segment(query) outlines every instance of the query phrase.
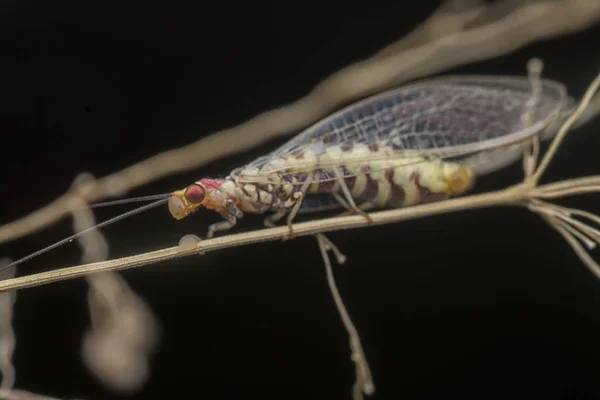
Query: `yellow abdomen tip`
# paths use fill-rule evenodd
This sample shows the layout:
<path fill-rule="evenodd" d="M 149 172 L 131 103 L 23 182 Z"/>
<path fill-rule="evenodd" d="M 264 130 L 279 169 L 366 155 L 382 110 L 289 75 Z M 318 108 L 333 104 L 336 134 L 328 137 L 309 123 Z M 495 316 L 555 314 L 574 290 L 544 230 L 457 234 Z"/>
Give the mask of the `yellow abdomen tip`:
<path fill-rule="evenodd" d="M 474 179 L 472 171 L 468 168 L 463 166 L 459 166 L 446 180 L 448 186 L 450 195 L 459 195 L 470 189 L 473 185 Z"/>

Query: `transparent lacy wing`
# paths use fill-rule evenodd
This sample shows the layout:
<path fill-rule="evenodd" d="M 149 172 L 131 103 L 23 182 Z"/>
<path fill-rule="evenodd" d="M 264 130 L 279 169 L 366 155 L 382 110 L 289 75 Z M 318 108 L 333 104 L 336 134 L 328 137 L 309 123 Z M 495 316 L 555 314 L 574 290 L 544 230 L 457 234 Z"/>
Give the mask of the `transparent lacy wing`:
<path fill-rule="evenodd" d="M 537 81 L 537 88 L 525 77 L 456 76 L 427 80 L 382 93 L 349 106 L 310 127 L 271 153 L 233 171 L 229 176 L 241 182 L 268 183 L 274 175 L 282 178 L 305 173 L 318 181 L 340 178 L 332 172 L 338 166 L 361 166 L 361 173 L 369 173 L 399 161 L 406 165 L 444 159 L 458 162 L 483 153 L 502 154 L 502 149 L 516 149 L 535 134 L 548 129 L 556 129 L 556 120 L 565 116 L 565 111 L 570 103 L 563 84 L 547 80 Z M 544 133 L 545 138 L 553 135 Z"/>

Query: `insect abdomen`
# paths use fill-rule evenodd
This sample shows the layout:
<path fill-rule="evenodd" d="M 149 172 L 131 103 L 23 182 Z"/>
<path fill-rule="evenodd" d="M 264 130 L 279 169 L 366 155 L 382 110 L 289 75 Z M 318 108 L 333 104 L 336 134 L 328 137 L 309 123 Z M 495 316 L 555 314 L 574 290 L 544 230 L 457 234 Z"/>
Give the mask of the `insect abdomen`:
<path fill-rule="evenodd" d="M 370 172 L 349 174 L 351 173 L 345 165 L 338 168 L 343 171 L 345 176 L 344 181 L 357 205 L 366 202 L 372 203 L 376 207 L 404 207 L 429 202 L 441 200 L 449 197 L 457 192 L 456 187 L 461 185 L 465 189 L 471 185 L 471 174 L 462 167 L 455 164 L 438 162 L 426 162 L 415 165 L 390 166 L 384 169 L 370 168 Z M 339 180 L 331 179 L 326 181 L 315 182 L 309 189 L 309 193 L 336 193 L 343 195 Z M 453 187 L 451 178 L 456 174 L 463 174 L 457 178 L 464 180 Z"/>

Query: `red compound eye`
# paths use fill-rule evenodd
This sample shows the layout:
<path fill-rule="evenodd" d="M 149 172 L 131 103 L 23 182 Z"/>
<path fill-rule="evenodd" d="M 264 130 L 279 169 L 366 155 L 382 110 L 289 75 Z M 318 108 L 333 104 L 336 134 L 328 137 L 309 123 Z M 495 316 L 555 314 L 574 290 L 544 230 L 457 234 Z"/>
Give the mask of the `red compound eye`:
<path fill-rule="evenodd" d="M 204 187 L 198 184 L 192 184 L 186 188 L 184 195 L 187 201 L 193 204 L 201 203 L 204 199 L 206 193 Z"/>

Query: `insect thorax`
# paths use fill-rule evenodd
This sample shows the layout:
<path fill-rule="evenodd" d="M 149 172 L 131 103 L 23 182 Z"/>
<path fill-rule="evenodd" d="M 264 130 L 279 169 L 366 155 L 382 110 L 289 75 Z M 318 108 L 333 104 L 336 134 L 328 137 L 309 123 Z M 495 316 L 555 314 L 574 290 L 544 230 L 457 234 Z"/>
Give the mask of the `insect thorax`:
<path fill-rule="evenodd" d="M 278 179 L 273 180 L 273 183 L 262 183 L 258 182 L 248 183 L 231 179 L 227 179 L 220 188 L 236 199 L 237 205 L 241 211 L 261 214 L 265 212 L 277 210 L 283 207 L 289 207 L 294 204 L 293 195 L 295 190 L 295 186 L 282 181 Z"/>

